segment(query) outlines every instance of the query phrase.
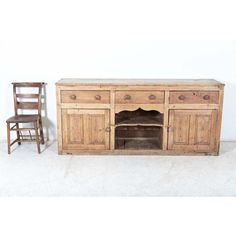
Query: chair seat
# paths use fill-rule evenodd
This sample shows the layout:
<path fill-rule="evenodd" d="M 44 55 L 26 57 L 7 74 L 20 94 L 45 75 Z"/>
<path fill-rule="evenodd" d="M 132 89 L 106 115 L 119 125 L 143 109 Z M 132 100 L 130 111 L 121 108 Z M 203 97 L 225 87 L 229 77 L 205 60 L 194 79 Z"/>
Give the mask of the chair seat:
<path fill-rule="evenodd" d="M 39 115 L 15 115 L 17 116 L 13 116 L 9 118 L 6 122 L 9 123 L 29 123 L 38 121 L 40 117 Z"/>

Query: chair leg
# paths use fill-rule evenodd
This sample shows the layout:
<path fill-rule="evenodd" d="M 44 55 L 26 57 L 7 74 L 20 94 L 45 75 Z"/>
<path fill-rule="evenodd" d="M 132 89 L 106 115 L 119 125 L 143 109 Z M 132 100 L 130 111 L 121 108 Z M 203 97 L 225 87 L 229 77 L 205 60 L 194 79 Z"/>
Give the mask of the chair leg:
<path fill-rule="evenodd" d="M 40 130 L 41 144 L 43 145 L 45 143 L 44 140 L 44 136 L 42 123 L 42 119 L 40 117 L 39 124 Z"/>
<path fill-rule="evenodd" d="M 7 135 L 8 149 L 8 154 L 12 153 L 11 152 L 11 138 L 10 131 L 11 133 L 10 129 L 10 125 L 11 124 L 7 123 Z"/>
<path fill-rule="evenodd" d="M 18 145 L 21 145 L 20 138 L 20 131 L 17 131 L 17 135 Z M 19 128 L 19 124 L 17 122 L 16 127 L 18 130 Z"/>
<path fill-rule="evenodd" d="M 35 132 L 37 147 L 39 155 L 40 153 L 40 141 L 38 131 L 38 122 L 35 122 L 34 124 Z"/>

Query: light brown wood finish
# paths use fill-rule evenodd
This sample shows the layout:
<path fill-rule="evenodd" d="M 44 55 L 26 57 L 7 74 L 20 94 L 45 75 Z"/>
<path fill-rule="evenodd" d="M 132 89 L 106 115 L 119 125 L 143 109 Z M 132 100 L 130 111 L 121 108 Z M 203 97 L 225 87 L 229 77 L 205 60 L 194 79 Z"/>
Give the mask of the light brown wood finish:
<path fill-rule="evenodd" d="M 216 136 L 216 150 L 218 155 L 219 155 L 220 143 L 221 128 L 222 122 L 223 105 L 224 91 L 222 88 L 219 92 L 219 102 L 218 117 L 217 121 Z"/>
<path fill-rule="evenodd" d="M 224 84 L 213 80 L 111 80 L 91 80 L 63 79 L 57 83 L 58 131 L 58 146 L 59 154 L 161 154 L 178 155 L 183 154 L 215 155 L 219 153 L 220 128 L 221 122 Z M 115 117 L 123 111 L 128 111 L 134 114 L 143 114 L 135 120 L 125 112 L 123 122 L 116 124 Z M 149 111 L 158 111 L 163 117 L 162 122 L 156 121 L 152 117 L 148 118 Z M 136 113 L 140 109 L 144 112 Z"/>
<path fill-rule="evenodd" d="M 110 131 L 110 123 L 109 110 L 105 110 L 73 109 L 62 109 L 63 138 L 63 149 L 70 150 L 70 149 L 87 150 L 104 150 L 109 149 Z"/>
<path fill-rule="evenodd" d="M 170 110 L 169 119 L 169 140 L 168 138 L 169 144 L 167 148 L 177 150 L 189 150 L 197 152 L 204 152 L 202 151 L 209 152 L 214 151 L 216 147 L 216 132 L 217 110 Z"/>
<path fill-rule="evenodd" d="M 168 126 L 169 114 L 169 110 L 168 106 L 169 102 L 169 92 L 167 89 L 165 92 L 165 99 L 164 114 L 164 119 L 163 126 L 164 124 L 163 131 L 163 150 L 167 150 L 168 140 Z"/>
<path fill-rule="evenodd" d="M 199 87 L 217 87 L 220 85 L 224 85 L 213 79 L 143 79 L 145 78 L 139 79 L 140 78 L 134 79 L 87 79 L 89 78 L 84 79 L 64 78 L 62 79 L 55 84 L 58 86 L 71 86 L 72 88 L 79 85 L 84 86 L 107 86 L 111 87 L 112 86 L 116 87 L 119 86 L 123 86 L 127 88 L 127 86 L 146 86 L 144 87 L 151 86 L 159 86 L 159 85 L 163 87 L 167 86 L 170 87 L 182 87 L 186 85 L 187 86 L 192 87 L 190 86 Z"/>
<path fill-rule="evenodd" d="M 218 104 L 219 102 L 219 92 L 215 91 L 177 91 L 173 92 L 170 92 L 170 104 L 178 104 L 180 103 L 185 104 Z"/>
<path fill-rule="evenodd" d="M 115 107 L 115 113 L 118 113 L 125 110 L 130 111 L 134 111 L 140 108 L 147 111 L 154 110 L 158 111 L 162 113 L 164 112 L 164 104 L 116 104 Z"/>
<path fill-rule="evenodd" d="M 110 136 L 110 149 L 113 150 L 115 149 L 115 91 L 113 90 L 111 90 L 110 97 L 111 104 L 110 111 L 110 131 L 111 129 Z"/>
<path fill-rule="evenodd" d="M 61 102 L 64 103 L 80 103 L 78 104 L 85 103 L 98 103 L 105 104 L 110 103 L 110 92 L 108 91 L 61 91 Z"/>
<path fill-rule="evenodd" d="M 163 91 L 159 92 L 161 91 L 117 91 L 115 94 L 115 103 L 118 104 L 160 104 L 164 103 L 164 93 Z"/>

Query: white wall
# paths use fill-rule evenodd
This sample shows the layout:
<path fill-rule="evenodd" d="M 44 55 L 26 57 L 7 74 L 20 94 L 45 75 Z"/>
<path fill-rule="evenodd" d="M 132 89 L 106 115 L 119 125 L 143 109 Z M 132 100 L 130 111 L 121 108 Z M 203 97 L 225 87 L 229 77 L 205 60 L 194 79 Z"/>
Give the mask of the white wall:
<path fill-rule="evenodd" d="M 164 0 L 98 0 L 43 0 L 39 1 L 27 0 L 13 0 L 11 1 L 1 1 L 0 14 L 0 139 L 6 139 L 5 119 L 13 113 L 13 107 L 11 81 L 43 81 L 47 82 L 48 119 L 46 124 L 50 129 L 50 135 L 53 140 L 56 136 L 55 130 L 56 120 L 55 82 L 63 77 L 118 78 L 214 78 L 226 83 L 222 135 L 222 140 L 236 140 L 236 93 L 236 28 L 235 0 Z"/>
<path fill-rule="evenodd" d="M 124 40 L 120 41 L 96 40 L 91 41 L 87 40 L 81 41 L 66 40 L 62 41 L 58 40 L 30 40 L 14 41 L 6 40 L 0 42 L 0 76 L 1 80 L 0 119 L 0 139 L 6 139 L 6 131 L 5 122 L 6 118 L 13 114 L 13 104 L 11 82 L 16 81 L 43 81 L 48 83 L 47 88 L 47 104 L 48 116 L 47 125 L 50 129 L 51 140 L 56 138 L 56 107 L 55 82 L 63 77 L 102 78 L 214 78 L 226 83 L 225 93 L 222 134 L 222 140 L 236 140 L 236 41 L 190 41 L 176 40 L 150 41 L 146 40 L 142 41 L 132 41 Z"/>

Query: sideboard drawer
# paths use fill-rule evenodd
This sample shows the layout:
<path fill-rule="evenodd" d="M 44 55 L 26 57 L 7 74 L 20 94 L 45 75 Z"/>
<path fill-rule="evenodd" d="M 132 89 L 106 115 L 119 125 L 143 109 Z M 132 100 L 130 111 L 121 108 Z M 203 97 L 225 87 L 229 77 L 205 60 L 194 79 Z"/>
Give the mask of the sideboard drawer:
<path fill-rule="evenodd" d="M 160 104 L 164 103 L 164 92 L 160 91 L 117 91 L 115 97 L 115 102 L 118 104 Z"/>
<path fill-rule="evenodd" d="M 219 92 L 217 91 L 172 91 L 174 92 L 170 92 L 170 96 L 169 103 L 172 104 L 218 104 L 219 102 Z"/>
<path fill-rule="evenodd" d="M 67 91 L 61 91 L 61 102 L 64 103 L 94 103 L 109 104 L 110 102 L 110 92 L 108 91 L 91 91 L 93 90 L 87 91 L 84 90 L 80 91 L 71 91 L 65 90 Z"/>

